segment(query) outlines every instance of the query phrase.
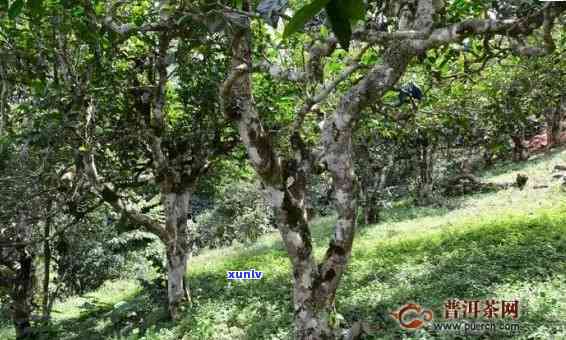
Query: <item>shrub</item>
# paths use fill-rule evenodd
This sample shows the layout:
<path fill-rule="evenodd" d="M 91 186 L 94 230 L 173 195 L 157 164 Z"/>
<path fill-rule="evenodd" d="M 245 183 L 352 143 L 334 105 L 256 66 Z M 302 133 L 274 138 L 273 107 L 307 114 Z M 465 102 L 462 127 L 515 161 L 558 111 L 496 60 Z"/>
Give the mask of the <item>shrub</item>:
<path fill-rule="evenodd" d="M 195 223 L 192 238 L 194 244 L 194 248 L 199 249 L 206 247 L 217 247 L 231 244 L 233 240 L 244 242 L 254 241 L 261 235 L 271 230 L 272 226 L 269 209 L 258 187 L 252 183 L 242 182 L 238 182 L 229 186 L 223 188 L 212 209 L 207 210 L 195 217 Z"/>
<path fill-rule="evenodd" d="M 62 284 L 64 294 L 82 294 L 100 287 L 106 280 L 118 278 L 123 275 L 127 258 L 125 252 L 117 246 L 117 240 L 120 236 L 114 226 L 106 220 L 105 213 L 99 213 L 73 228 L 58 236 L 53 244 L 54 248 L 54 260 L 57 266 L 57 275 L 53 278 L 57 284 Z"/>

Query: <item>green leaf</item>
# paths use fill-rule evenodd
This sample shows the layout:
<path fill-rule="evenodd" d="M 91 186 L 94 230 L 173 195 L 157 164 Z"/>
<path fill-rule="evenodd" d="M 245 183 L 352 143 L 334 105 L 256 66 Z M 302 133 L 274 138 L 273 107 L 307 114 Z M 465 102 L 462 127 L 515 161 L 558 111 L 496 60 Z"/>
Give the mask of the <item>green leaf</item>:
<path fill-rule="evenodd" d="M 28 5 L 34 15 L 41 15 L 43 12 L 43 0 L 28 0 L 27 6 Z"/>
<path fill-rule="evenodd" d="M 10 19 L 14 19 L 20 14 L 22 10 L 24 5 L 24 1 L 22 0 L 16 0 L 10 7 L 8 11 L 8 15 Z"/>
<path fill-rule="evenodd" d="M 344 9 L 347 16 L 351 22 L 355 22 L 359 20 L 363 20 L 365 16 L 366 8 L 363 0 L 342 0 L 341 5 Z"/>
<path fill-rule="evenodd" d="M 237 9 L 243 9 L 243 0 L 234 0 L 233 3 L 234 7 Z"/>
<path fill-rule="evenodd" d="M 316 15 L 328 4 L 330 0 L 314 0 L 313 2 L 303 7 L 294 15 L 286 26 L 283 35 L 283 39 L 285 39 L 294 33 L 298 31 L 303 28 L 306 23 Z"/>
<path fill-rule="evenodd" d="M 4 11 L 8 9 L 8 0 L 0 0 L 0 11 Z"/>
<path fill-rule="evenodd" d="M 43 81 L 39 80 L 33 80 L 31 85 L 34 91 L 34 94 L 40 96 L 42 95 L 45 89 L 45 84 Z"/>
<path fill-rule="evenodd" d="M 341 5 L 340 0 L 331 0 L 326 7 L 326 11 L 333 31 L 337 38 L 342 48 L 348 50 L 352 32 L 351 26 L 349 18 L 345 14 L 343 10 L 343 6 Z"/>

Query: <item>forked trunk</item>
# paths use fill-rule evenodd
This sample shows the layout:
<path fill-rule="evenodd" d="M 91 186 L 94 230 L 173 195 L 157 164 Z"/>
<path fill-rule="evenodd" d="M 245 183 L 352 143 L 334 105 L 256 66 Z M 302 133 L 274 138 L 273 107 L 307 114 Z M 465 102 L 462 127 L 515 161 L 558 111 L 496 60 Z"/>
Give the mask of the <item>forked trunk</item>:
<path fill-rule="evenodd" d="M 286 190 L 282 206 L 274 205 L 278 218 L 278 226 L 290 256 L 293 269 L 293 295 L 295 339 L 335 339 L 334 329 L 335 325 L 330 322 L 331 312 L 333 308 L 337 284 L 337 277 L 344 269 L 336 267 L 323 273 L 313 257 L 310 233 L 308 228 L 307 213 L 306 208 L 301 204 L 304 190 L 300 185 L 287 192 Z M 291 197 L 300 198 L 291 203 Z M 340 265 L 339 261 L 332 265 Z"/>
<path fill-rule="evenodd" d="M 294 318 L 296 339 L 334 339 L 338 337 L 332 332 L 339 326 L 332 322 L 332 312 L 337 288 L 350 257 L 355 230 L 356 201 L 352 153 L 352 132 L 355 120 L 362 109 L 396 83 L 409 61 L 409 55 L 400 54 L 397 49 L 386 52 L 384 59 L 391 64 L 374 67 L 369 76 L 349 91 L 341 100 L 335 115 L 325 119 L 322 131 L 323 154 L 320 160 L 332 176 L 336 202 L 337 219 L 334 230 L 334 234 L 324 257 L 320 263 L 315 260 L 305 204 L 306 173 L 312 169 L 311 162 L 313 158 L 301 136 L 300 128 L 296 128 L 290 140 L 294 153 L 294 158 L 283 159 L 274 149 L 270 134 L 263 127 L 252 96 L 251 81 L 252 55 L 250 22 L 245 18 L 244 28 L 235 30 L 232 40 L 232 52 L 231 71 L 221 88 L 222 104 L 225 115 L 236 122 L 240 137 L 247 150 L 251 163 L 266 189 L 266 198 L 274 211 L 277 224 L 293 267 L 294 287 Z M 251 1 L 245 0 L 242 10 L 251 11 Z"/>

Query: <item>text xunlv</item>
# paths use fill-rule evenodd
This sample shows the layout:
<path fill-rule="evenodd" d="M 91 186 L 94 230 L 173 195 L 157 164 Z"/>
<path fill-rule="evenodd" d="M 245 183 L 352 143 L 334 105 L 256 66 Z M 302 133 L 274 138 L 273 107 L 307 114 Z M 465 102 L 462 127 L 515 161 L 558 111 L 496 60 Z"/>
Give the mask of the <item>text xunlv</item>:
<path fill-rule="evenodd" d="M 263 272 L 259 271 L 254 270 L 256 269 L 250 269 L 252 270 L 244 271 L 227 271 L 227 279 L 230 280 L 241 280 L 248 279 L 257 280 L 262 278 L 263 274 Z"/>

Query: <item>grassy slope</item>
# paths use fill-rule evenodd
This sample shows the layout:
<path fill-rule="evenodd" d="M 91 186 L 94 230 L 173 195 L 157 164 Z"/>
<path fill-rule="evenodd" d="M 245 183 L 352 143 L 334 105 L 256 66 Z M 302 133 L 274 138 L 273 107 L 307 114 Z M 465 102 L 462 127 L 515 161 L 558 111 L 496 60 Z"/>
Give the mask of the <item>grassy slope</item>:
<path fill-rule="evenodd" d="M 434 309 L 437 318 L 441 315 L 444 301 L 450 298 L 490 298 L 511 300 L 521 299 L 521 308 L 528 301 L 528 313 L 521 315 L 521 333 L 514 338 L 566 338 L 566 330 L 555 326 L 559 322 L 566 328 L 566 212 L 565 195 L 551 176 L 553 165 L 566 163 L 566 151 L 549 154 L 524 164 L 502 166 L 485 174 L 484 179 L 492 181 L 512 181 L 518 171 L 529 174 L 530 180 L 525 190 L 510 189 L 488 194 L 480 194 L 448 201 L 440 208 L 416 208 L 400 204 L 387 212 L 383 223 L 360 230 L 356 238 L 351 264 L 338 293 L 337 309 L 348 320 L 366 320 L 377 328 L 374 339 L 419 338 L 442 338 L 426 330 L 415 333 L 404 333 L 387 314 L 407 302 L 415 302 Z M 53 337 L 75 339 L 123 338 L 120 334 L 128 334 L 126 338 L 139 339 L 140 329 L 147 329 L 145 339 L 242 339 L 288 339 L 291 326 L 291 283 L 287 258 L 277 234 L 271 234 L 253 244 L 208 251 L 192 260 L 190 274 L 194 305 L 186 310 L 186 317 L 175 327 L 162 319 L 165 312 L 148 297 L 149 292 L 132 281 L 111 282 L 97 292 L 68 300 L 55 306 L 56 323 L 52 331 Z M 263 280 L 228 284 L 225 278 L 227 270 L 244 270 L 253 268 L 264 272 Z M 313 229 L 317 256 L 322 256 L 332 222 L 330 217 L 318 220 Z M 12 330 L 0 328 L 0 339 L 8 337 Z M 551 185 L 543 189 L 532 189 L 533 185 Z M 497 339 L 505 337 L 500 334 L 490 336 Z"/>

